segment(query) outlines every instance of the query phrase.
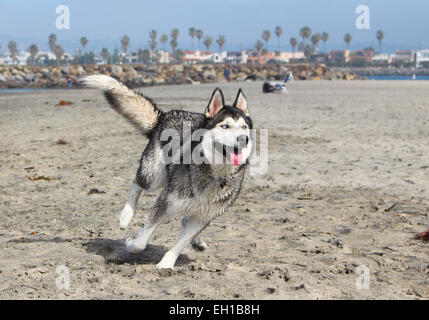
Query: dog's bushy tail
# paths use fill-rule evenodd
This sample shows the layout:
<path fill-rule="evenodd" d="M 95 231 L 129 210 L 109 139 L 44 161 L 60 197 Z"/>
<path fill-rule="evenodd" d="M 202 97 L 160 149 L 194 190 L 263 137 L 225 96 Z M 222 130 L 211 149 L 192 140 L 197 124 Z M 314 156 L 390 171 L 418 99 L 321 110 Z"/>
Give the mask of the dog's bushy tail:
<path fill-rule="evenodd" d="M 157 124 L 162 113 L 161 109 L 158 109 L 151 99 L 146 97 L 139 93 L 135 92 L 113 78 L 105 75 L 92 75 L 80 79 L 80 82 L 85 86 L 89 88 L 95 88 L 103 90 L 105 96 L 112 108 L 120 114 L 132 124 L 140 132 L 146 135 L 150 134 L 152 130 Z"/>

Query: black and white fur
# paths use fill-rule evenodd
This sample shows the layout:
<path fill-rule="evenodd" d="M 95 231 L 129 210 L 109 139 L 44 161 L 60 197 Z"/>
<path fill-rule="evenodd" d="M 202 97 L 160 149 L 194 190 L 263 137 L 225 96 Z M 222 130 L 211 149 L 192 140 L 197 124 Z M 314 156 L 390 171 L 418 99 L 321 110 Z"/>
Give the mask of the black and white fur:
<path fill-rule="evenodd" d="M 137 253 L 145 249 L 151 236 L 158 226 L 167 218 L 177 216 L 182 217 L 183 231 L 176 243 L 164 256 L 157 266 L 160 269 L 172 269 L 181 251 L 190 243 L 195 249 L 203 250 L 208 246 L 198 235 L 213 219 L 227 211 L 239 194 L 248 169 L 248 161 L 252 148 L 251 134 L 252 122 L 249 116 L 246 99 L 240 88 L 233 106 L 225 105 L 223 93 L 220 89 L 215 89 L 204 114 L 178 110 L 163 112 L 148 98 L 131 90 L 111 77 L 100 75 L 84 77 L 81 81 L 87 87 L 101 89 L 113 109 L 122 115 L 142 133 L 148 137 L 149 141 L 142 155 L 137 173 L 132 183 L 127 201 L 119 217 L 120 228 L 127 228 L 135 214 L 137 201 L 142 192 L 163 188 L 154 205 L 147 222 L 136 238 L 126 240 L 126 247 L 129 252 Z M 240 159 L 239 163 L 212 164 L 208 163 L 198 164 L 180 164 L 166 163 L 163 147 L 165 143 L 159 138 L 164 129 L 173 129 L 182 134 L 184 122 L 190 123 L 193 131 L 203 128 L 207 130 L 200 145 L 205 158 L 211 152 L 226 158 L 230 155 L 231 159 Z M 223 150 L 208 147 L 212 140 L 221 142 Z"/>

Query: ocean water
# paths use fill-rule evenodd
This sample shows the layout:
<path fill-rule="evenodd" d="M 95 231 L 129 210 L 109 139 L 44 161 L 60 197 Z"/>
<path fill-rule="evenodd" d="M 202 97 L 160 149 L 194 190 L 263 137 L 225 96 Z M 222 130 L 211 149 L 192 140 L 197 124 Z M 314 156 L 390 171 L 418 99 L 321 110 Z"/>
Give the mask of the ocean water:
<path fill-rule="evenodd" d="M 370 80 L 413 80 L 411 74 L 410 76 L 406 75 L 393 75 L 383 76 L 367 75 L 366 77 Z M 417 75 L 415 80 L 429 80 L 429 75 Z"/>

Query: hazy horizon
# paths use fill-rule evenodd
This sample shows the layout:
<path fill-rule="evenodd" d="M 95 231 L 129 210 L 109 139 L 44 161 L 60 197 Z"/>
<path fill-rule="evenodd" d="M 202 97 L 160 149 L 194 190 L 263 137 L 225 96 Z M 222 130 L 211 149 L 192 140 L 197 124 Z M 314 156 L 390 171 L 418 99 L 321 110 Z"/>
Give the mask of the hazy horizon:
<path fill-rule="evenodd" d="M 392 52 L 396 49 L 412 48 L 429 48 L 429 41 L 427 33 L 429 26 L 429 1 L 421 0 L 410 0 L 406 5 L 385 0 L 356 1 L 326 0 L 322 2 L 316 0 L 286 1 L 251 1 L 237 0 L 210 2 L 191 0 L 178 1 L 166 0 L 162 2 L 94 0 L 86 2 L 81 0 L 65 1 L 48 0 L 38 3 L 20 0 L 12 1 L 0 0 L 0 42 L 2 52 L 6 51 L 8 41 L 13 40 L 17 41 L 19 51 L 26 50 L 30 44 L 36 43 L 41 51 L 48 50 L 48 37 L 50 33 L 56 33 L 59 44 L 63 45 L 66 51 L 73 52 L 80 46 L 80 37 L 85 36 L 90 40 L 86 50 L 98 51 L 105 47 L 112 51 L 115 47 L 120 48 L 120 38 L 125 34 L 129 35 L 131 41 L 129 49 L 148 48 L 149 32 L 153 29 L 158 32 L 158 37 L 163 33 L 169 34 L 172 29 L 176 27 L 180 30 L 179 47 L 184 50 L 191 49 L 191 39 L 188 34 L 189 27 L 194 27 L 203 30 L 205 35 L 210 35 L 213 39 L 211 50 L 217 51 L 218 47 L 215 41 L 219 35 L 225 35 L 226 41 L 225 50 L 236 50 L 253 48 L 256 41 L 261 39 L 262 30 L 269 29 L 272 35 L 268 45 L 269 50 L 276 50 L 278 46 L 277 38 L 274 33 L 274 28 L 278 25 L 282 27 L 281 50 L 290 51 L 289 39 L 294 36 L 300 41 L 299 30 L 304 26 L 309 26 L 313 32 L 328 32 L 330 37 L 326 45 L 326 50 L 346 48 L 343 38 L 345 33 L 351 33 L 350 50 L 372 46 L 377 49 L 378 45 L 375 33 L 380 29 L 384 31 L 383 52 Z M 67 5 L 70 9 L 70 30 L 58 30 L 55 26 L 57 15 L 54 11 L 58 5 Z M 358 15 L 355 11 L 356 7 L 363 4 L 370 8 L 370 30 L 360 30 L 355 27 L 355 21 Z M 194 38 L 194 48 L 198 48 L 198 41 Z M 158 49 L 163 47 L 158 40 Z M 201 49 L 205 48 L 201 42 Z"/>

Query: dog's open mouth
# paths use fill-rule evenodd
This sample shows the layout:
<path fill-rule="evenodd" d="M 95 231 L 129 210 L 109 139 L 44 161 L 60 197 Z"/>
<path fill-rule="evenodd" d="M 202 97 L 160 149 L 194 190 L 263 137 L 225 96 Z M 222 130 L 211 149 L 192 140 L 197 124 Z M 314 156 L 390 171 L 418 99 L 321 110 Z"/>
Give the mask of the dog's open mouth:
<path fill-rule="evenodd" d="M 229 148 L 226 148 L 226 151 L 230 153 L 229 154 L 229 158 L 231 163 L 235 166 L 237 166 L 241 164 L 243 160 L 243 155 L 241 151 L 238 147 L 234 147 L 232 151 L 231 149 L 232 152 L 229 152 L 229 150 Z"/>
<path fill-rule="evenodd" d="M 242 148 L 241 148 L 237 146 L 232 147 L 221 144 L 216 143 L 216 147 L 223 155 L 226 159 L 229 159 L 229 163 L 233 164 L 235 166 L 242 164 L 243 160 Z"/>

